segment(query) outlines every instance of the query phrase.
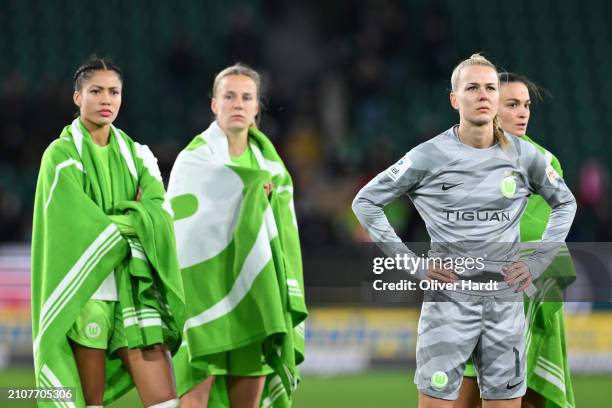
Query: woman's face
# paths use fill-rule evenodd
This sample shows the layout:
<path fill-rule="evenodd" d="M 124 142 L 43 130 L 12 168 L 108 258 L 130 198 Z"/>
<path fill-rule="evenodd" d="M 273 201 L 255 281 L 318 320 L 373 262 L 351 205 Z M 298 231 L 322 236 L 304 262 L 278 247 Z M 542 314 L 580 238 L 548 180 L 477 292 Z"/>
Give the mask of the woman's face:
<path fill-rule="evenodd" d="M 121 105 L 122 97 L 121 93 L 122 89 L 122 84 L 116 72 L 109 70 L 100 70 L 93 72 L 92 76 L 83 82 L 81 90 L 75 92 L 73 96 L 74 103 L 80 108 L 80 115 L 83 120 L 98 126 L 110 125 L 116 119 Z"/>
<path fill-rule="evenodd" d="M 242 131 L 255 124 L 255 118 L 259 110 L 259 106 L 256 83 L 249 77 L 242 75 L 229 75 L 220 80 L 217 87 L 216 92 L 211 101 L 211 108 L 215 115 L 220 127 L 226 132 L 234 133 Z"/>
<path fill-rule="evenodd" d="M 497 113 L 499 101 L 498 80 L 497 73 L 492 67 L 475 65 L 476 66 L 468 66 L 462 69 L 459 76 L 459 83 L 456 90 L 452 92 L 450 96 L 451 104 L 459 113 L 462 121 L 467 121 L 477 126 L 482 126 L 492 122 Z"/>
<path fill-rule="evenodd" d="M 500 95 L 500 105 L 498 115 L 502 129 L 517 136 L 524 136 L 527 131 L 528 122 L 530 117 L 530 98 L 529 91 L 526 85 L 520 82 L 505 83 L 501 86 Z"/>

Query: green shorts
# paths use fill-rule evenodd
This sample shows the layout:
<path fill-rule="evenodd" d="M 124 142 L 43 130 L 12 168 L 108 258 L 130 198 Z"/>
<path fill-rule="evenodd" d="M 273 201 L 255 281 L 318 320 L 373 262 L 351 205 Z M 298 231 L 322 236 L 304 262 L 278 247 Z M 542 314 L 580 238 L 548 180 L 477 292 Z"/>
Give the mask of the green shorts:
<path fill-rule="evenodd" d="M 127 347 L 127 341 L 120 313 L 120 309 L 117 301 L 107 301 L 90 299 L 86 303 L 67 335 L 74 342 L 84 347 L 108 350 L 113 353 L 118 349 L 122 347 Z"/>
<path fill-rule="evenodd" d="M 463 376 L 466 377 L 477 377 L 477 375 L 474 364 L 471 357 L 470 357 L 467 362 L 465 368 Z"/>
<path fill-rule="evenodd" d="M 272 368 L 264 362 L 262 342 L 255 342 L 243 347 L 225 352 L 213 354 L 206 356 L 205 360 L 208 365 L 208 369 L 209 375 L 215 376 L 220 375 L 245 376 L 264 376 L 273 372 Z"/>

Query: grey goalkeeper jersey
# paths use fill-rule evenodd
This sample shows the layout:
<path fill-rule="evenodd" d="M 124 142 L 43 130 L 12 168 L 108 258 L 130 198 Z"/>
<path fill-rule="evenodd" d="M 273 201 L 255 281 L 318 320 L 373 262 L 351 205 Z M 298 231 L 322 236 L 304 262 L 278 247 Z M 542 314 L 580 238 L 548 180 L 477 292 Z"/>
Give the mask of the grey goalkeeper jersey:
<path fill-rule="evenodd" d="M 424 221 L 432 242 L 433 254 L 458 257 L 483 256 L 489 272 L 501 272 L 501 266 L 519 259 L 519 221 L 526 207 L 529 194 L 540 194 L 553 209 L 539 249 L 524 259 L 535 278 L 542 273 L 550 259 L 548 244 L 552 246 L 564 242 L 570 228 L 576 209 L 576 202 L 565 182 L 533 145 L 507 133 L 508 144 L 502 148 L 499 144 L 483 150 L 469 146 L 459 140 L 456 126 L 413 148 L 396 163 L 378 175 L 360 190 L 353 202 L 353 209 L 360 222 L 367 230 L 372 240 L 380 244 L 388 255 L 402 252 L 415 256 L 401 241 L 389 223 L 383 211 L 384 206 L 404 194 L 408 195 Z M 416 273 L 422 277 L 424 269 Z"/>

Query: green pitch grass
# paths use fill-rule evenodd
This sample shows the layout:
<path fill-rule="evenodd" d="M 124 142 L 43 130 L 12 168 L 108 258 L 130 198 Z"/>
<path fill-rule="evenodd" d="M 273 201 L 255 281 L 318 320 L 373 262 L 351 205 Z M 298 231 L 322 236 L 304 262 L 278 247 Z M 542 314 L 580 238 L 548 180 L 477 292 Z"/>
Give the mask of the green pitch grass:
<path fill-rule="evenodd" d="M 366 407 L 404 408 L 417 407 L 417 392 L 412 382 L 413 372 L 387 371 L 374 371 L 366 373 L 352 375 L 334 376 L 308 376 L 304 378 L 300 387 L 296 393 L 294 408 L 329 408 L 348 407 L 357 408 Z M 611 399 L 610 388 L 612 381 L 612 375 L 577 376 L 572 377 L 576 399 L 576 408 L 605 407 L 610 406 Z M 0 387 L 30 387 L 34 384 L 32 370 L 20 368 L 11 368 L 0 372 Z M 132 408 L 141 407 L 137 393 L 133 391 L 112 405 L 108 405 L 112 408 Z M 35 404 L 22 403 L 13 404 L 0 400 L 0 407 L 31 407 Z"/>

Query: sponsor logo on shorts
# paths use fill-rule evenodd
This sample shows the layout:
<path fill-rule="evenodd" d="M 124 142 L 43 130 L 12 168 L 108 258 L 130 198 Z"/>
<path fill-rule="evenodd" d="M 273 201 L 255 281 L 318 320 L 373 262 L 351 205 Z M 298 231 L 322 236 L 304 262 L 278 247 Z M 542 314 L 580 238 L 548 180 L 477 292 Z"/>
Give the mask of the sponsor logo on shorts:
<path fill-rule="evenodd" d="M 441 389 L 445 387 L 448 383 L 448 378 L 447 374 L 443 371 L 437 371 L 432 375 L 431 380 L 431 386 L 437 389 Z"/>
<path fill-rule="evenodd" d="M 514 177 L 510 175 L 503 178 L 500 185 L 500 189 L 503 196 L 507 198 L 513 198 L 516 191 L 517 185 L 515 177 Z"/>
<path fill-rule="evenodd" d="M 511 385 L 510 380 L 507 384 L 506 388 L 509 390 L 513 389 L 523 383 L 523 380 L 521 380 L 521 381 L 515 384 Z"/>
<path fill-rule="evenodd" d="M 85 334 L 88 338 L 93 339 L 97 338 L 101 333 L 101 329 L 97 322 L 91 322 L 86 326 L 85 330 Z"/>

